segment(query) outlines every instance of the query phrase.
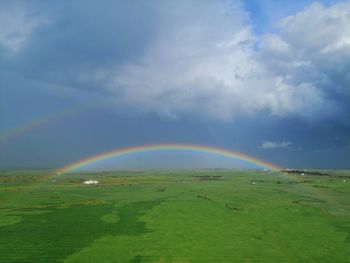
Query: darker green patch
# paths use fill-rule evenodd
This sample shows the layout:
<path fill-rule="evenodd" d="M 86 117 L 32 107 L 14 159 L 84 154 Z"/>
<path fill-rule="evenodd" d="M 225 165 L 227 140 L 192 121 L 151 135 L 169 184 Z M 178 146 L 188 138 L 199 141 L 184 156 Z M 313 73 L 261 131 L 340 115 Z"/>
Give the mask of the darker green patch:
<path fill-rule="evenodd" d="M 209 198 L 209 197 L 201 195 L 197 195 L 197 199 L 198 198 L 206 200 L 211 201 L 213 200 Z"/>
<path fill-rule="evenodd" d="M 318 185 L 312 185 L 312 187 L 321 188 L 330 188 L 328 186 Z"/>
<path fill-rule="evenodd" d="M 258 240 L 262 240 L 264 239 L 260 236 L 254 235 L 249 235 L 253 238 Z"/>
<path fill-rule="evenodd" d="M 230 204 L 225 204 L 225 206 L 226 208 L 231 210 L 238 211 L 242 210 L 243 209 L 234 206 Z"/>
<path fill-rule="evenodd" d="M 340 221 L 340 220 L 332 225 L 340 232 L 342 232 L 346 234 L 346 238 L 345 240 L 350 243 L 350 222 L 348 221 L 342 221 L 344 220 Z"/>
<path fill-rule="evenodd" d="M 129 262 L 134 263 L 141 263 L 142 261 L 142 256 L 138 255 L 136 256 Z"/>
<path fill-rule="evenodd" d="M 162 202 L 157 200 L 155 201 L 132 203 L 128 205 L 121 207 L 117 209 L 119 217 L 119 222 L 118 220 L 117 226 L 118 230 L 116 234 L 121 235 L 137 235 L 149 232 L 144 222 L 138 220 L 138 218 L 145 214 L 148 210 Z"/>
<path fill-rule="evenodd" d="M 131 263 L 140 263 L 145 262 L 143 263 L 148 262 L 154 262 L 151 257 L 138 255 L 136 256 L 129 261 Z"/>
<path fill-rule="evenodd" d="M 160 201 L 144 202 L 132 203 L 119 208 L 114 208 L 112 204 L 94 205 L 84 205 L 62 209 L 56 209 L 52 210 L 48 213 L 35 215 L 28 214 L 23 216 L 22 222 L 0 228 L 0 262 L 56 262 L 63 259 L 89 245 L 98 238 L 105 235 L 139 235 L 150 231 L 142 221 L 138 221 L 139 217 L 141 216 L 154 206 L 160 203 Z M 117 210 L 119 218 L 118 222 L 113 224 L 104 222 L 101 218 L 104 215 L 114 211 Z"/>

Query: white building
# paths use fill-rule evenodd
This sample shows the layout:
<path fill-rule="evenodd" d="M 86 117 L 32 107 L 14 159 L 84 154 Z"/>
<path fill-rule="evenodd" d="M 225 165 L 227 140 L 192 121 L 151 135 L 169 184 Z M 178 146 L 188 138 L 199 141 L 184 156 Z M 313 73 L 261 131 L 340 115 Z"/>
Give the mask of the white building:
<path fill-rule="evenodd" d="M 99 183 L 99 181 L 91 180 L 86 180 L 88 181 L 84 181 L 83 184 L 90 185 L 96 184 L 95 185 Z"/>

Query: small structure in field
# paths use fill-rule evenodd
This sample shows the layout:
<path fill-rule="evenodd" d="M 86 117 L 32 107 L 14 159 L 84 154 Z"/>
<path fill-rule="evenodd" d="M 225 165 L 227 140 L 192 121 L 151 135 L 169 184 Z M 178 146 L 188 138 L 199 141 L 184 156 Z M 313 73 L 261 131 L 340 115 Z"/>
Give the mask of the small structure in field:
<path fill-rule="evenodd" d="M 83 184 L 88 185 L 95 185 L 99 184 L 99 181 L 93 180 L 86 180 L 88 181 L 84 181 Z"/>

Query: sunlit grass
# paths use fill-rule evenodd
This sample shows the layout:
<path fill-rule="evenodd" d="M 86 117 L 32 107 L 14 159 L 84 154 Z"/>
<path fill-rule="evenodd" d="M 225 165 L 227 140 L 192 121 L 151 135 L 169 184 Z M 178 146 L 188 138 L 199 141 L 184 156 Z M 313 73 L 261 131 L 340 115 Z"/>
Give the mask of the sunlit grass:
<path fill-rule="evenodd" d="M 49 178 L 45 172 L 2 172 L 0 190 L 0 262 L 198 262 L 348 262 L 350 258 L 350 180 L 343 179 L 350 174 L 343 170 L 340 178 L 329 176 L 301 176 L 272 172 L 228 170 L 224 171 L 146 171 L 141 173 L 117 172 L 63 175 Z M 99 185 L 82 185 L 83 180 L 96 179 L 100 181 Z"/>

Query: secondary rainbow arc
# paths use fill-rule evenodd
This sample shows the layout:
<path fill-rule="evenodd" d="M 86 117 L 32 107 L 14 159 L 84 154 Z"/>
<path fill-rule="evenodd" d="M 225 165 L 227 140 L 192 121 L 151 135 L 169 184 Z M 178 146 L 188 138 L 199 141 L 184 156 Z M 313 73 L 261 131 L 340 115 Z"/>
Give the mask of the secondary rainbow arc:
<path fill-rule="evenodd" d="M 74 115 L 79 114 L 92 108 L 92 106 L 90 105 L 83 105 L 79 106 L 74 106 L 76 107 L 66 109 L 42 116 L 33 119 L 28 122 L 11 129 L 1 132 L 0 133 L 0 143 L 1 143 L 5 142 L 30 131 L 38 128 L 43 127 L 48 124 Z"/>
<path fill-rule="evenodd" d="M 275 170 L 276 169 L 281 169 L 281 167 L 277 165 L 237 151 L 212 146 L 189 144 L 152 144 L 150 145 L 144 145 L 121 148 L 97 154 L 78 161 L 65 166 L 55 171 L 57 175 L 58 174 L 67 173 L 97 162 L 100 161 L 136 153 L 152 152 L 164 150 L 185 150 L 213 154 L 230 158 L 243 161 L 261 167 Z"/>

